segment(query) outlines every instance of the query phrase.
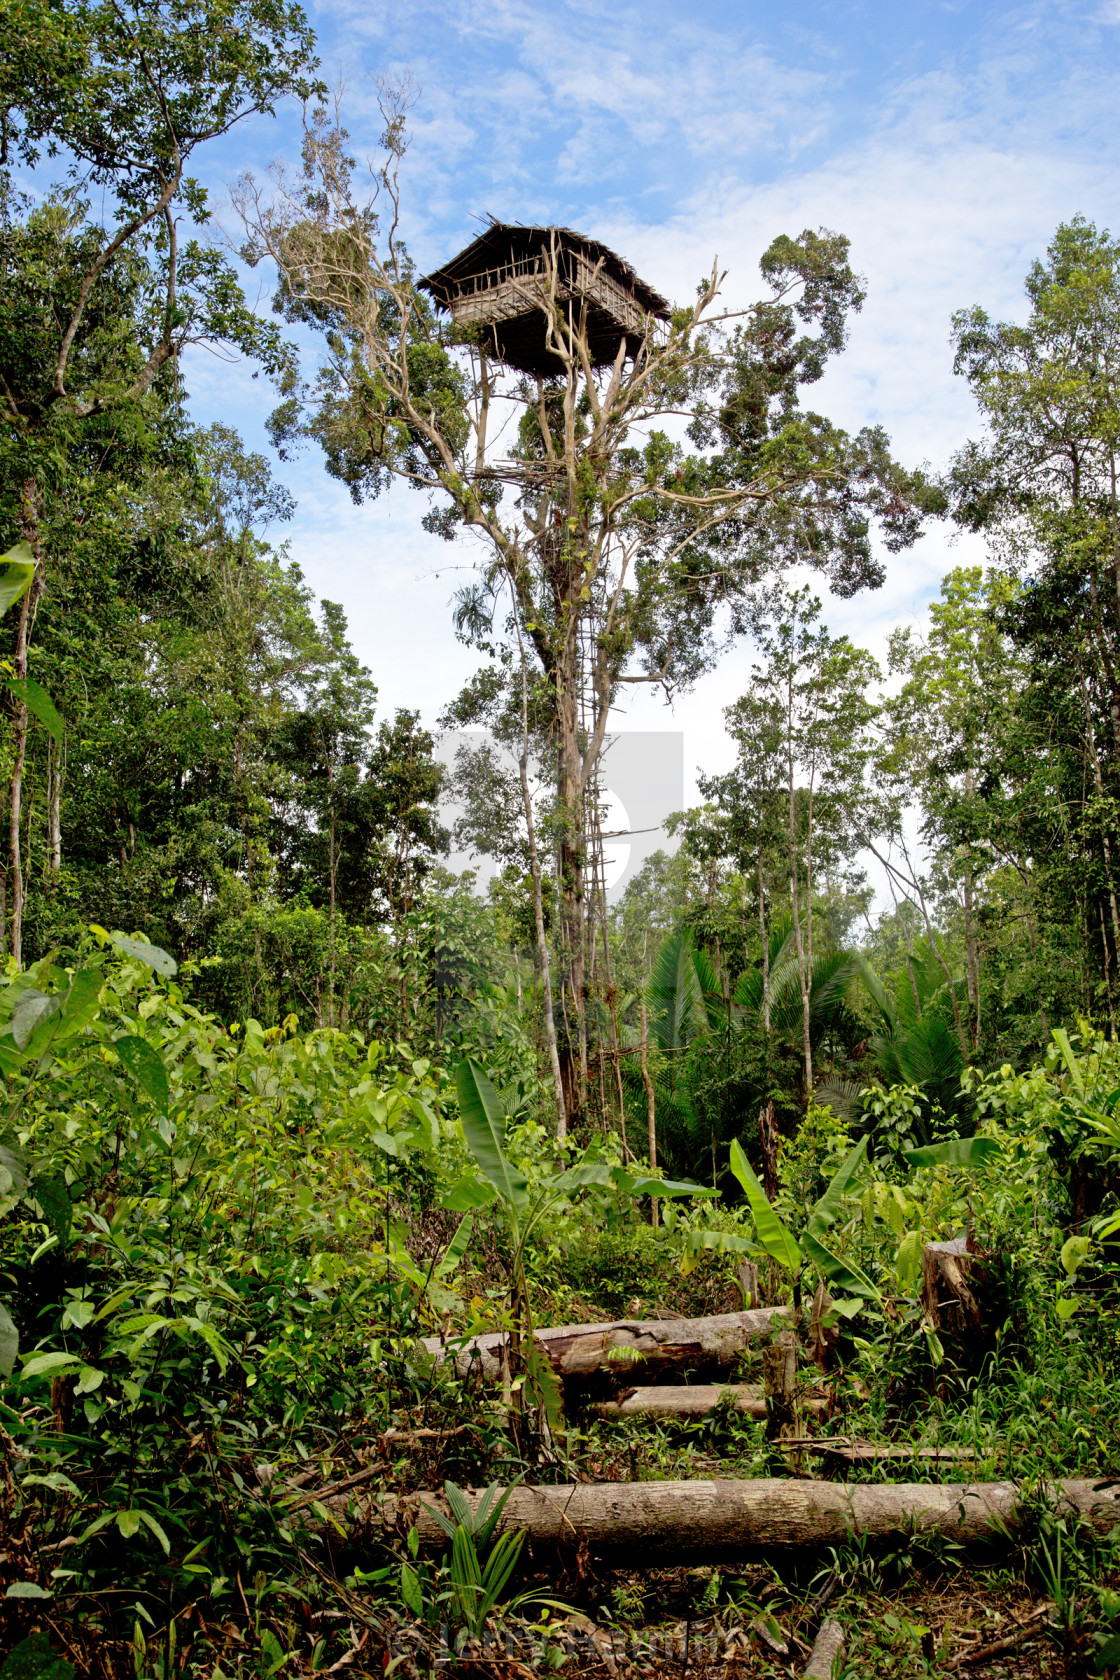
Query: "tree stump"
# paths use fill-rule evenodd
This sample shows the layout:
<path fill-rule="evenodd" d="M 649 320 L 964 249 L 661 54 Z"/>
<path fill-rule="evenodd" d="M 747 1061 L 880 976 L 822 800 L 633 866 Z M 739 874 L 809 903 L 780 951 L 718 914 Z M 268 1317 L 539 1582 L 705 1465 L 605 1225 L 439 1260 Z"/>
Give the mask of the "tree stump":
<path fill-rule="evenodd" d="M 808 1336 L 809 1352 L 819 1370 L 826 1373 L 835 1362 L 835 1354 L 839 1339 L 839 1332 L 834 1323 L 828 1326 L 823 1322 L 832 1311 L 834 1303 L 822 1279 L 819 1283 L 813 1298 Z"/>
<path fill-rule="evenodd" d="M 766 1436 L 771 1441 L 802 1435 L 797 1386 L 797 1336 L 791 1329 L 779 1333 L 771 1346 L 763 1349 L 762 1356 L 763 1381 L 767 1412 Z"/>
<path fill-rule="evenodd" d="M 745 1260 L 737 1267 L 737 1276 L 742 1296 L 744 1310 L 756 1309 L 762 1304 L 759 1287 L 759 1269 L 756 1262 Z"/>
<path fill-rule="evenodd" d="M 972 1372 L 978 1371 L 995 1344 L 996 1324 L 990 1322 L 984 1308 L 985 1289 L 989 1281 L 988 1256 L 974 1247 L 970 1235 L 963 1233 L 950 1241 L 930 1243 L 923 1249 L 921 1301 L 928 1325 L 940 1338 L 947 1358 L 959 1369 Z"/>

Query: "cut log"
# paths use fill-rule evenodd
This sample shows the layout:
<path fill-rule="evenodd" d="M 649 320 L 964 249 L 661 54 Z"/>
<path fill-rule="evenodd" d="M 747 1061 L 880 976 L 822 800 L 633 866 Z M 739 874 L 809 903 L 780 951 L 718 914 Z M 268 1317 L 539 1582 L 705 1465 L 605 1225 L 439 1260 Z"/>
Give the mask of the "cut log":
<path fill-rule="evenodd" d="M 859 1535 L 881 1540 L 915 1532 L 937 1532 L 960 1545 L 993 1540 L 1015 1533 L 1019 1514 L 1019 1487 L 1013 1481 L 973 1484 L 850 1484 L 764 1478 L 750 1481 L 708 1480 L 514 1487 L 504 1505 L 501 1527 L 525 1532 L 534 1547 L 585 1547 L 592 1555 L 623 1560 L 717 1561 L 779 1550 L 842 1545 Z M 448 1542 L 430 1507 L 446 1510 L 446 1501 L 437 1494 L 369 1496 L 356 1493 L 325 1499 L 310 1527 L 358 1540 L 363 1533 L 383 1536 L 387 1528 L 400 1534 L 415 1525 L 423 1549 L 442 1550 Z M 1058 1511 L 1080 1517 L 1104 1534 L 1120 1521 L 1120 1485 L 1078 1479 L 1051 1487 Z M 325 1509 L 334 1520 L 328 1525 L 317 1514 Z M 484 1496 L 467 1494 L 472 1505 Z"/>
<path fill-rule="evenodd" d="M 744 1384 L 698 1385 L 649 1386 L 633 1389 L 616 1400 L 595 1402 L 588 1409 L 594 1414 L 607 1419 L 621 1419 L 633 1417 L 695 1417 L 710 1413 L 730 1394 L 733 1409 L 759 1419 L 767 1416 L 766 1398 L 760 1386 Z M 815 1396 L 803 1402 L 804 1411 L 821 1416 L 827 1409 L 827 1400 Z"/>
<path fill-rule="evenodd" d="M 729 1366 L 757 1338 L 775 1329 L 774 1320 L 789 1313 L 789 1308 L 761 1308 L 756 1310 L 689 1319 L 657 1320 L 631 1320 L 542 1328 L 535 1333 L 559 1377 L 580 1379 L 605 1371 L 623 1377 L 635 1366 L 644 1374 L 690 1366 Z M 433 1337 L 423 1339 L 422 1346 L 437 1361 L 454 1356 L 458 1373 L 467 1376 L 477 1358 L 484 1378 L 495 1381 L 501 1377 L 501 1351 L 508 1338 L 502 1331 L 475 1336 L 463 1345 Z"/>
<path fill-rule="evenodd" d="M 818 1456 L 836 1458 L 851 1464 L 872 1463 L 879 1461 L 906 1461 L 916 1459 L 930 1462 L 951 1464 L 957 1462 L 974 1460 L 981 1455 L 971 1448 L 933 1447 L 915 1447 L 902 1444 L 880 1444 L 843 1437 L 806 1437 L 787 1439 L 777 1443 L 782 1450 L 801 1451 Z"/>
<path fill-rule="evenodd" d="M 845 1635 L 841 1624 L 833 1618 L 829 1618 L 822 1624 L 815 1641 L 802 1680 L 832 1680 L 845 1642 Z"/>

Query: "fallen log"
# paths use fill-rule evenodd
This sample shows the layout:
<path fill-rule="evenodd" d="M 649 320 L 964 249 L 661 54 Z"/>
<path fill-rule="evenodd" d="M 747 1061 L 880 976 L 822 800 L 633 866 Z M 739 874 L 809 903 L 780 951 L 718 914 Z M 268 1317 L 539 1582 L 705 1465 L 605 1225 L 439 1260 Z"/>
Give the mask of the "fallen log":
<path fill-rule="evenodd" d="M 748 1481 L 716 1480 L 584 1484 L 513 1488 L 503 1509 L 502 1528 L 525 1531 L 534 1547 L 583 1547 L 596 1556 L 630 1559 L 719 1560 L 774 1550 L 841 1545 L 853 1537 L 888 1538 L 917 1531 L 936 1532 L 961 1545 L 1012 1535 L 1019 1521 L 1019 1488 L 1015 1482 L 875 1485 L 762 1478 Z M 432 1509 L 448 1509 L 442 1495 L 372 1496 L 358 1494 L 325 1499 L 315 1510 L 330 1516 L 330 1529 L 351 1538 L 417 1529 L 421 1548 L 443 1550 L 448 1540 Z M 1070 1479 L 1049 1489 L 1059 1511 L 1085 1520 L 1103 1534 L 1120 1522 L 1120 1484 Z M 472 1505 L 483 1495 L 467 1493 Z"/>
<path fill-rule="evenodd" d="M 917 1459 L 939 1463 L 950 1463 L 974 1460 L 981 1456 L 974 1448 L 936 1447 L 919 1447 L 903 1444 L 882 1444 L 845 1437 L 803 1437 L 787 1438 L 775 1444 L 781 1450 L 807 1452 L 818 1456 L 838 1458 L 850 1464 L 874 1463 L 878 1461 L 904 1461 Z"/>
<path fill-rule="evenodd" d="M 588 1408 L 593 1414 L 606 1419 L 623 1419 L 633 1417 L 687 1417 L 702 1416 L 714 1410 L 729 1395 L 732 1409 L 758 1419 L 766 1418 L 767 1412 L 766 1399 L 762 1387 L 747 1384 L 699 1385 L 684 1386 L 651 1386 L 634 1389 L 617 1400 L 595 1402 Z M 811 1397 L 802 1401 L 803 1410 L 810 1414 L 822 1415 L 827 1409 L 827 1399 Z"/>
<path fill-rule="evenodd" d="M 604 1323 L 550 1327 L 537 1330 L 534 1338 L 542 1347 L 560 1378 L 586 1378 L 602 1371 L 621 1375 L 637 1364 L 644 1374 L 682 1367 L 707 1365 L 728 1366 L 757 1338 L 773 1330 L 775 1318 L 788 1317 L 790 1308 L 760 1308 L 755 1310 L 689 1319 L 657 1320 L 621 1320 Z M 502 1348 L 508 1344 L 507 1332 L 489 1332 L 469 1339 L 465 1343 L 433 1337 L 424 1338 L 421 1345 L 436 1361 L 454 1357 L 458 1374 L 467 1376 L 476 1360 L 481 1363 L 481 1375 L 490 1380 L 500 1380 Z"/>

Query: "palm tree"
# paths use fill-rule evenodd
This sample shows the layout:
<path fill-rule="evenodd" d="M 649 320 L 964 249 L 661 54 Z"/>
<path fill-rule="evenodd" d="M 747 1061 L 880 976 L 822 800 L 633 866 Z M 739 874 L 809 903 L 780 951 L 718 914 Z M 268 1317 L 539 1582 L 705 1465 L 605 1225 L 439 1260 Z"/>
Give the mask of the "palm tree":
<path fill-rule="evenodd" d="M 958 1125 L 967 1111 L 967 1094 L 960 1089 L 965 1060 L 954 1024 L 949 986 L 937 956 L 919 939 L 907 957 L 907 966 L 889 988 L 862 954 L 858 959 L 860 977 L 880 1016 L 882 1027 L 869 1038 L 869 1046 L 885 1085 L 909 1084 L 920 1088 L 932 1114 L 939 1109 Z"/>
<path fill-rule="evenodd" d="M 753 1144 L 753 1115 L 770 1100 L 789 1098 L 793 1069 L 802 1044 L 802 999 L 791 924 L 781 924 L 771 932 L 767 963 L 744 972 L 729 998 L 708 953 L 697 946 L 689 929 L 681 925 L 668 935 L 657 952 L 647 990 L 659 1159 L 679 1173 L 707 1174 L 718 1184 L 720 1147 L 736 1136 L 750 1148 Z M 827 951 L 813 957 L 810 1033 L 814 1050 L 827 1038 L 858 1037 L 859 1023 L 845 997 L 857 971 L 854 953 Z M 637 1109 L 639 1099 L 636 1074 L 629 1075 Z M 789 1061 L 789 1079 L 781 1078 L 781 1061 Z"/>

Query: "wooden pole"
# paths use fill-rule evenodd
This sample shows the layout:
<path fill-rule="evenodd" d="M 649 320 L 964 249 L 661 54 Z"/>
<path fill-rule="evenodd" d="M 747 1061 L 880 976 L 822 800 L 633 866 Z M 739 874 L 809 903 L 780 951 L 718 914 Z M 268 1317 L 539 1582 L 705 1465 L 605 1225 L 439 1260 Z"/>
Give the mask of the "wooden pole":
<path fill-rule="evenodd" d="M 648 1150 L 650 1172 L 656 1171 L 657 1162 L 656 1109 L 655 1091 L 648 1067 L 648 1021 L 646 1004 L 643 998 L 640 1006 L 641 1014 L 640 1067 L 647 1098 Z M 659 1213 L 658 1198 L 651 1197 L 651 1224 L 656 1228 L 659 1224 Z"/>

